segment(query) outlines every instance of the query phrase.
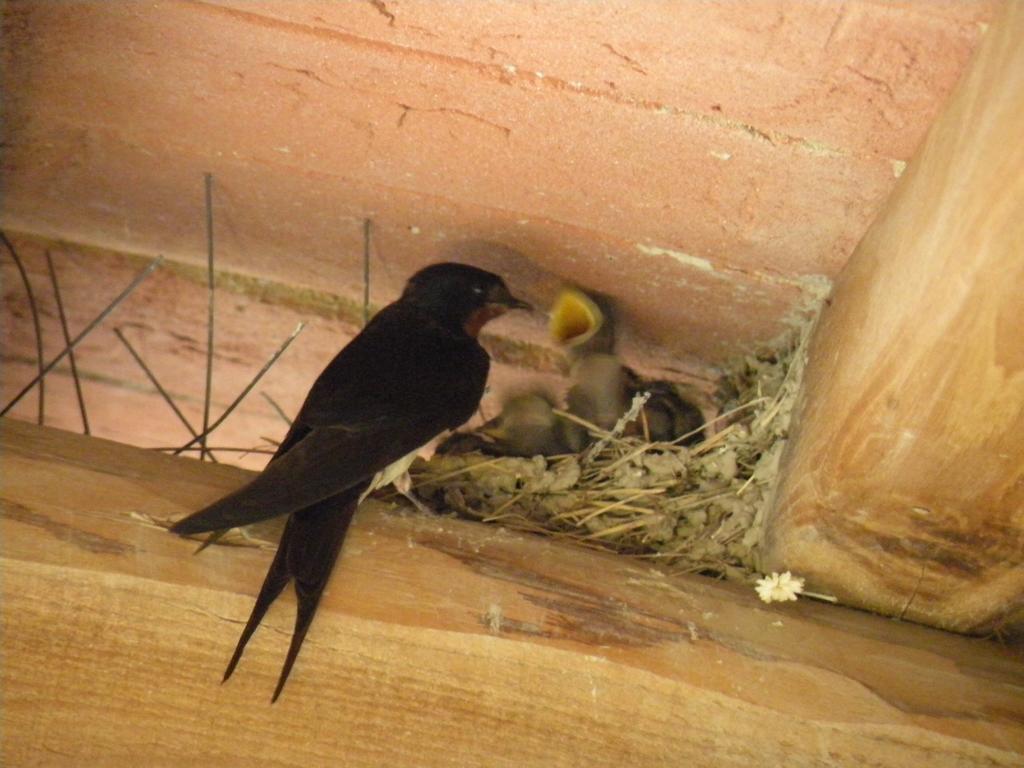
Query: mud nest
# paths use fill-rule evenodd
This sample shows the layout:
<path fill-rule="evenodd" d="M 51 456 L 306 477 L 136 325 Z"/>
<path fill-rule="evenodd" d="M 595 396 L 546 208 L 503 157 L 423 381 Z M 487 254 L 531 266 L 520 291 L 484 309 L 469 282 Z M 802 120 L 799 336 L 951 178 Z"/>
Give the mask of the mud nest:
<path fill-rule="evenodd" d="M 760 557 L 765 519 L 775 489 L 780 458 L 789 433 L 791 416 L 800 388 L 814 314 L 806 316 L 769 349 L 736 360 L 725 369 L 720 391 L 721 415 L 710 424 L 709 437 L 694 445 L 647 441 L 621 434 L 627 416 L 610 433 L 586 424 L 596 440 L 584 453 L 544 458 L 487 457 L 479 454 L 441 455 L 414 463 L 411 472 L 417 494 L 437 509 L 448 509 L 463 517 L 570 540 L 587 546 L 654 561 L 677 572 L 696 572 L 750 584 L 761 573 Z"/>

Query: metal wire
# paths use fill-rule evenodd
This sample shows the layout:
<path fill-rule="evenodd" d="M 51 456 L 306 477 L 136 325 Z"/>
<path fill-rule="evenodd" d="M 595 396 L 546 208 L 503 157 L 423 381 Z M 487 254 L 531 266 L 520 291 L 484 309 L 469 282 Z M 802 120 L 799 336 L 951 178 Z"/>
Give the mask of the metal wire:
<path fill-rule="evenodd" d="M 57 365 L 83 340 L 116 309 L 118 305 L 132 293 L 163 261 L 163 255 L 155 259 L 97 316 L 54 358 L 41 369 L 38 375 L 21 390 L 0 412 L 0 416 L 6 415 L 22 398 L 38 384 L 42 385 L 45 375 Z"/>

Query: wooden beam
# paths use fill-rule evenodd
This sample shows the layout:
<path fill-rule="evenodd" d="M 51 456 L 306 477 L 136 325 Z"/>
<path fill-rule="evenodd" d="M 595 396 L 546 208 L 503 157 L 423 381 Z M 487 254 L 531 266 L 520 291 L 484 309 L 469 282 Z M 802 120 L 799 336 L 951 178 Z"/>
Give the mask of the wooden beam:
<path fill-rule="evenodd" d="M 825 605 L 801 603 L 775 608 L 762 606 L 752 592 L 697 577 L 670 577 L 642 563 L 450 518 L 425 517 L 371 503 L 361 511 L 289 686 L 276 706 L 268 703 L 294 618 L 290 599 L 272 610 L 231 682 L 221 687 L 219 678 L 271 555 L 263 548 L 215 547 L 194 558 L 193 546 L 140 518 L 175 518 L 242 482 L 245 471 L 179 459 L 18 422 L 4 421 L 2 511 L 4 765 L 340 765 L 506 765 L 510 766 L 749 765 L 1018 766 L 1024 751 L 1024 667 L 1019 656 L 995 645 Z"/>
<path fill-rule="evenodd" d="M 977 58 L 884 210 L 856 251 L 837 286 L 811 346 L 803 404 L 782 470 L 784 479 L 768 526 L 768 567 L 791 568 L 810 578 L 816 588 L 839 595 L 843 601 L 934 625 L 977 633 L 1024 629 L 1024 274 L 1024 3 L 1009 2 L 990 27 Z"/>

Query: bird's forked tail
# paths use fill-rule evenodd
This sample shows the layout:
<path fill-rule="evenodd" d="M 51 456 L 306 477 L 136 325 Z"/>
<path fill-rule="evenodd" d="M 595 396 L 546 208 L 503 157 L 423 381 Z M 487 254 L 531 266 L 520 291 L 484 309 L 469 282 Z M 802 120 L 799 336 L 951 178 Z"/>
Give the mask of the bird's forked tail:
<path fill-rule="evenodd" d="M 223 681 L 229 680 L 248 643 L 270 606 L 293 578 L 297 597 L 296 623 L 289 649 L 272 698 L 272 703 L 278 699 L 292 668 L 317 609 L 318 604 L 337 558 L 358 503 L 361 488 L 351 489 L 292 514 L 287 521 L 278 549 L 224 674 Z"/>

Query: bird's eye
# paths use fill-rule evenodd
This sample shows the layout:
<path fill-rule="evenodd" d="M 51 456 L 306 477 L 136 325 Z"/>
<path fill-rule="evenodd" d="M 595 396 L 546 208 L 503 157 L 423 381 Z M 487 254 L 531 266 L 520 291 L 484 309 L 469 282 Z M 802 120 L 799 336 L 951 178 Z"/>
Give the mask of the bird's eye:
<path fill-rule="evenodd" d="M 473 286 L 471 290 L 473 294 L 478 295 L 483 295 L 485 291 L 483 287 L 479 286 Z"/>

